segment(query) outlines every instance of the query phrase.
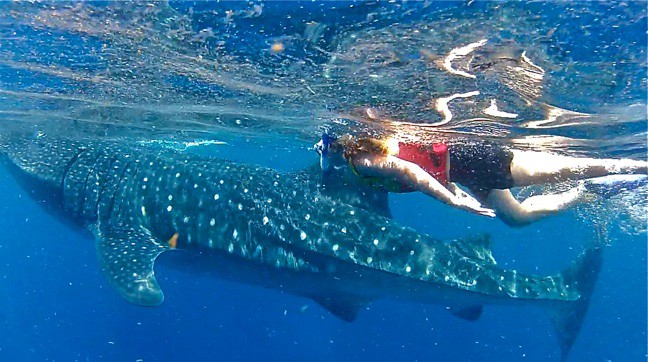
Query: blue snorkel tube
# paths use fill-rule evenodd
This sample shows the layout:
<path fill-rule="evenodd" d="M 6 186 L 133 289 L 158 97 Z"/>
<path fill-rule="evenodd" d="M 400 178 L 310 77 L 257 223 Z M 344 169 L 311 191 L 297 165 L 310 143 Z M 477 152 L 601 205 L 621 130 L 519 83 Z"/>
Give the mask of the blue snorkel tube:
<path fill-rule="evenodd" d="M 332 166 L 329 161 L 328 157 L 331 144 L 333 142 L 337 139 L 337 137 L 330 135 L 326 130 L 322 135 L 321 139 L 314 147 L 316 151 L 320 156 L 320 166 L 324 175 L 328 174 L 332 170 L 330 170 Z"/>
<path fill-rule="evenodd" d="M 332 140 L 333 142 L 334 140 L 328 133 L 324 132 L 322 135 L 322 140 L 321 138 L 322 144 L 321 155 L 322 157 L 326 157 L 328 155 L 328 151 Z"/>
<path fill-rule="evenodd" d="M 338 138 L 329 134 L 325 131 L 322 135 L 320 141 L 314 145 L 314 148 L 317 153 L 322 157 L 327 157 L 328 153 L 331 143 L 335 141 Z"/>

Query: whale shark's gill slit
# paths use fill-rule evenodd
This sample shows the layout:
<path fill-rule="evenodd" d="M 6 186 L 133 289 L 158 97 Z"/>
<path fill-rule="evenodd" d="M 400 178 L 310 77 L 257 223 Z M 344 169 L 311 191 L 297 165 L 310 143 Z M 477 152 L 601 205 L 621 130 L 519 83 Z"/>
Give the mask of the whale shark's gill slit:
<path fill-rule="evenodd" d="M 104 196 L 104 190 L 108 184 L 108 182 L 101 182 L 98 187 L 100 188 L 97 190 L 98 196 L 96 200 L 95 205 L 92 211 L 95 215 L 99 216 L 100 210 L 100 205 L 103 199 L 104 199 L 103 194 Z M 116 162 L 118 161 L 119 157 L 118 155 L 113 155 L 109 163 L 108 164 L 109 168 L 104 168 L 104 170 L 112 170 Z M 101 167 L 101 158 L 97 158 L 97 159 L 94 163 L 95 167 Z M 104 175 L 104 178 L 107 178 L 107 175 Z"/>
<path fill-rule="evenodd" d="M 81 204 L 78 209 L 82 211 L 79 212 L 83 213 L 86 209 L 89 193 L 92 193 L 92 190 L 89 189 L 89 182 L 91 177 L 96 177 L 98 172 L 96 162 L 91 162 L 87 162 L 88 167 L 86 175 L 83 186 L 80 191 L 85 193 L 87 197 L 80 199 Z M 97 195 L 97 199 L 99 199 L 100 195 Z M 96 213 L 96 208 L 92 210 Z"/>
<path fill-rule="evenodd" d="M 87 173 L 86 173 L 84 182 L 80 192 L 88 193 L 88 182 L 91 175 L 94 175 L 95 169 L 94 171 L 94 167 L 90 167 L 90 168 Z M 79 200 L 80 204 L 78 208 L 80 211 L 81 209 L 80 213 L 82 213 L 84 209 L 85 210 L 87 195 L 86 197 Z"/>
<path fill-rule="evenodd" d="M 108 217 L 112 217 L 115 201 L 117 196 L 117 192 L 122 184 L 122 182 L 125 178 L 125 173 L 134 162 L 130 161 L 124 165 L 123 169 L 121 173 L 117 178 L 115 182 L 115 186 L 111 197 L 110 198 L 109 207 L 108 205 L 107 213 Z M 135 166 L 131 173 L 131 178 L 137 174 L 137 169 L 138 167 L 136 163 Z"/>
<path fill-rule="evenodd" d="M 65 181 L 67 178 L 69 173 L 81 155 L 86 152 L 86 149 L 80 149 L 70 160 L 65 166 L 61 178 L 59 187 L 63 190 L 65 185 Z"/>

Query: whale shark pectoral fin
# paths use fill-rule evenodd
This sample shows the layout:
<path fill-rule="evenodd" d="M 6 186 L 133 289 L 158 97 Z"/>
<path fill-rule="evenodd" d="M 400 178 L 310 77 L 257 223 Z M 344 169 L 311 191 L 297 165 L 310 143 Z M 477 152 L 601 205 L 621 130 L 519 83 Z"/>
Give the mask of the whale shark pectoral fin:
<path fill-rule="evenodd" d="M 458 309 L 452 309 L 451 312 L 455 316 L 468 321 L 474 321 L 478 320 L 481 316 L 483 311 L 483 305 L 475 305 L 467 307 Z"/>
<path fill-rule="evenodd" d="M 164 251 L 172 248 L 168 245 L 158 243 L 146 229 L 123 228 L 110 228 L 104 232 L 96 232 L 96 248 L 101 267 L 110 284 L 128 301 L 135 304 L 146 306 L 156 306 L 162 303 L 164 296 L 154 276 L 154 262 L 157 256 Z"/>
<path fill-rule="evenodd" d="M 329 295 L 325 296 L 314 296 L 310 298 L 329 311 L 330 313 L 346 322 L 352 322 L 357 318 L 358 312 L 366 307 L 371 301 L 368 299 L 346 295 Z"/>

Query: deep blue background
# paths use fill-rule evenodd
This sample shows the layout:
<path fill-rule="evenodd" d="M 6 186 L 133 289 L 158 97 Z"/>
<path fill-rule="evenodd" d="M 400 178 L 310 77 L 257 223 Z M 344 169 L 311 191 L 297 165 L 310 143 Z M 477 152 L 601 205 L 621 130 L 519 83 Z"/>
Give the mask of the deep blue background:
<path fill-rule="evenodd" d="M 310 300 L 264 289 L 208 278 L 172 269 L 173 253 L 162 254 L 156 269 L 158 279 L 166 295 L 166 301 L 158 308 L 145 308 L 128 304 L 113 291 L 99 271 L 92 239 L 61 224 L 48 215 L 19 188 L 4 170 L 0 172 L 0 360 L 237 360 L 379 360 L 425 361 L 462 360 L 559 360 L 559 350 L 550 321 L 542 307 L 488 306 L 479 322 L 468 322 L 455 318 L 441 307 L 377 300 L 351 324 L 340 321 Z M 646 359 L 646 236 L 613 235 L 618 239 L 606 249 L 605 262 L 582 333 L 574 347 L 570 360 L 605 361 L 638 361 Z M 392 202 L 395 219 L 441 237 L 451 237 L 486 231 L 493 233 L 495 255 L 501 265 L 542 273 L 556 272 L 568 264 L 592 235 L 590 227 L 570 213 L 518 230 L 508 229 L 499 222 L 452 210 L 430 199 L 414 195 L 395 197 Z M 273 165 L 283 170 L 298 168 L 316 160 L 315 155 L 302 148 L 283 156 L 243 143 L 217 147 L 219 155 L 239 160 Z M 299 159 L 298 164 L 285 159 Z"/>

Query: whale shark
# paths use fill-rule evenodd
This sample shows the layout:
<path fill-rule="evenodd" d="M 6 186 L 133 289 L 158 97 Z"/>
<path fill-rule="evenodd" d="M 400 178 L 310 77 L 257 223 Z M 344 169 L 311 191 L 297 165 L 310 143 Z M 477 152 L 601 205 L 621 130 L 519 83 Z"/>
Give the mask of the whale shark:
<path fill-rule="evenodd" d="M 443 241 L 399 224 L 390 217 L 386 193 L 341 178 L 323 179 L 318 165 L 296 172 L 279 172 L 274 169 L 185 153 L 138 143 L 62 139 L 41 135 L 27 137 L 23 135 L 0 136 L 0 160 L 29 195 L 53 215 L 70 224 L 90 231 L 93 236 L 100 265 L 110 285 L 127 301 L 144 306 L 156 306 L 163 302 L 164 295 L 155 277 L 155 260 L 163 252 L 174 252 L 176 266 L 191 271 L 207 272 L 222 278 L 284 291 L 313 300 L 342 320 L 350 322 L 372 301 L 383 298 L 442 305 L 458 317 L 468 320 L 478 320 L 485 304 L 532 304 L 548 309 L 556 329 L 562 357 L 566 358 L 579 333 L 601 265 L 601 247 L 589 247 L 567 268 L 555 275 L 534 275 L 499 267 L 492 253 L 488 235 Z"/>

